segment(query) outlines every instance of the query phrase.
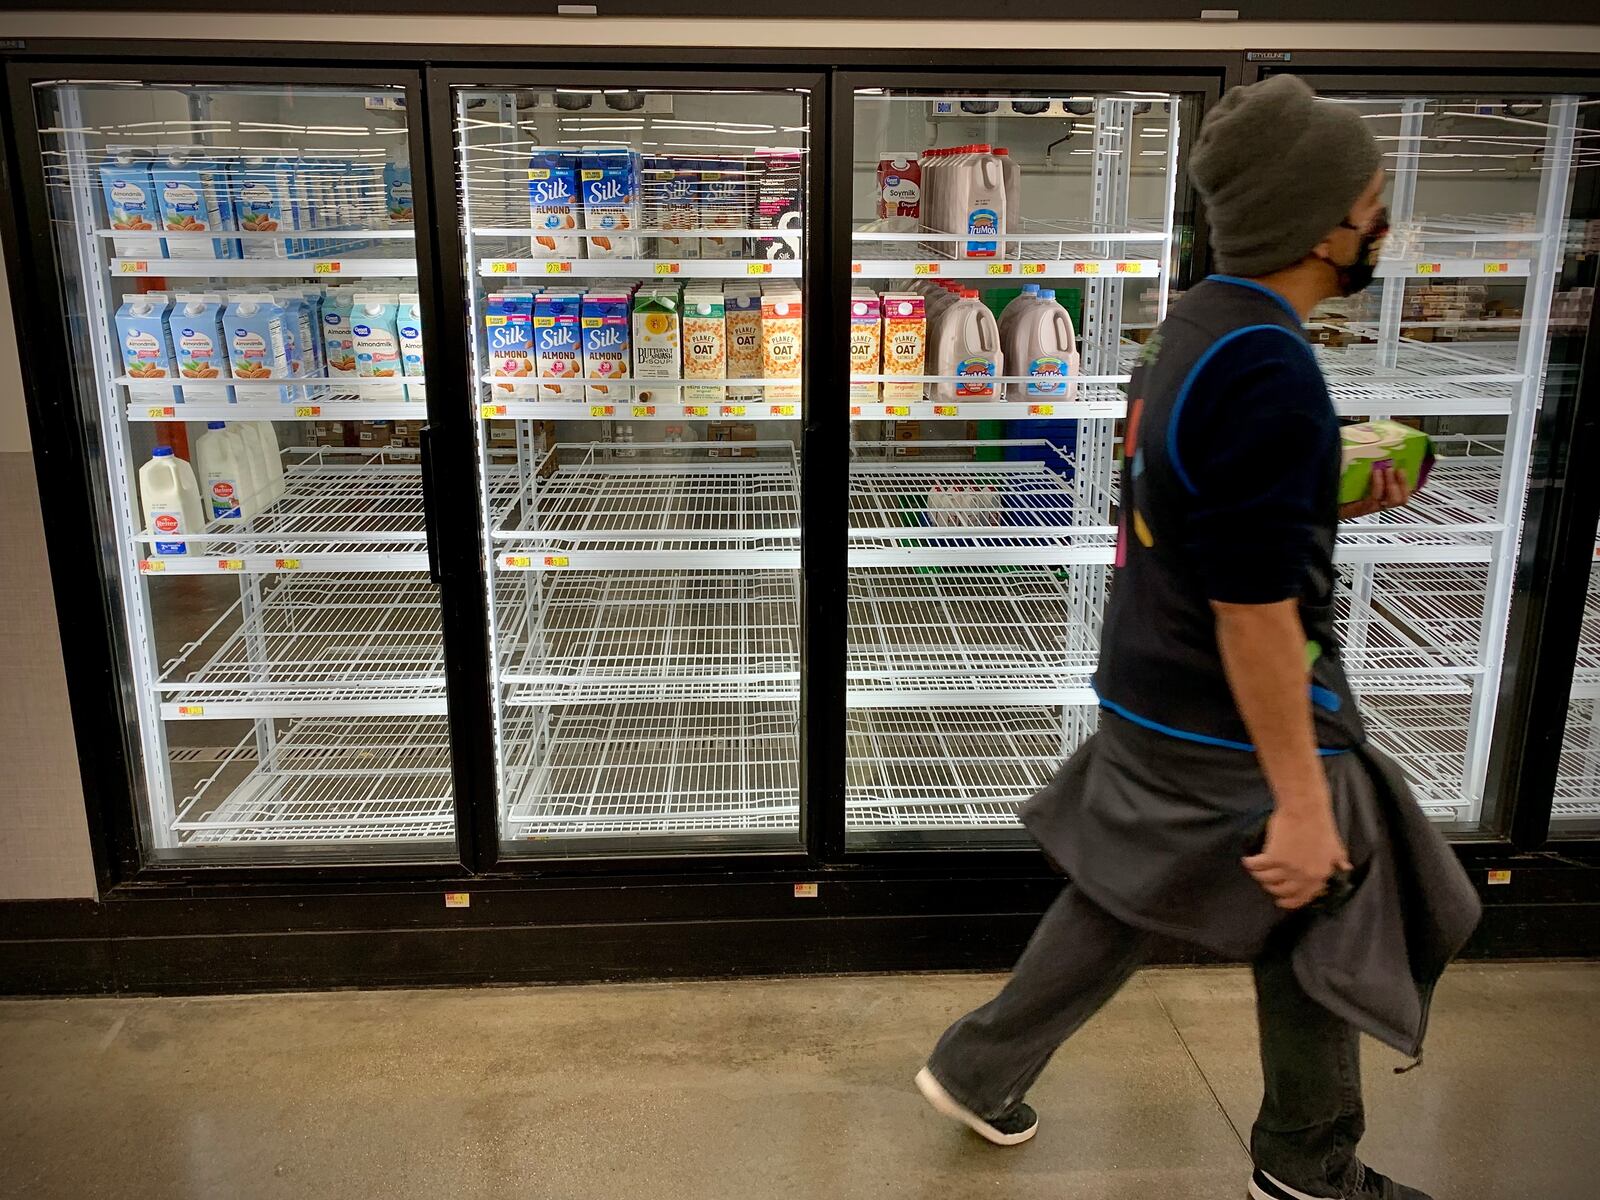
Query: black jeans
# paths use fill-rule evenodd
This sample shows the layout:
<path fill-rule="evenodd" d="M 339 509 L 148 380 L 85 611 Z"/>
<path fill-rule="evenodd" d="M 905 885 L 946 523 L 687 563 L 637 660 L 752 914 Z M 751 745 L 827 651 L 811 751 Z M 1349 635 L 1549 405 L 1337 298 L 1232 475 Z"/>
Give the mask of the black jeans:
<path fill-rule="evenodd" d="M 980 1115 L 997 1116 L 1023 1097 L 1060 1045 L 1109 999 L 1146 958 L 1153 936 L 1118 921 L 1069 884 L 1041 921 L 1005 987 L 992 1001 L 957 1021 L 941 1038 L 928 1063 L 932 1072 L 958 1102 Z M 1355 1148 L 1364 1130 L 1357 1032 L 1309 998 L 1294 977 L 1290 956 L 1295 928 L 1293 918 L 1276 933 L 1254 967 L 1264 1088 L 1263 1103 L 1250 1139 L 1255 1165 L 1297 1190 L 1330 1197 L 1342 1196 L 1354 1173 Z"/>

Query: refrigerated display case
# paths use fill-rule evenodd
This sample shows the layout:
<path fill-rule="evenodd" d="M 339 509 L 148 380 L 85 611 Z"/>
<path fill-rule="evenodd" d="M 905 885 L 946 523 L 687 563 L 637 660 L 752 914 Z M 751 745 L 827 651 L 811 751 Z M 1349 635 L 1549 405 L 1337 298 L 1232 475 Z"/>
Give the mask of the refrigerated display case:
<path fill-rule="evenodd" d="M 849 570 L 846 825 L 851 845 L 969 844 L 1018 838 L 1017 807 L 1095 727 L 1097 701 L 1090 685 L 1115 542 L 1117 434 L 1133 357 L 1166 314 L 1175 273 L 1190 249 L 1192 224 L 1179 156 L 1198 123 L 1200 96 L 1172 91 L 1077 90 L 1063 80 L 1034 90 L 861 86 L 855 89 L 853 126 Z"/>
<path fill-rule="evenodd" d="M 58 78 L 32 88 L 51 232 L 64 273 L 59 294 L 36 302 L 67 307 L 72 349 L 57 378 L 72 385 L 90 443 L 91 488 L 126 692 L 143 849 L 148 862 L 455 857 L 453 788 L 438 594 L 431 581 L 418 443 L 426 410 L 405 88 L 395 83 L 365 87 L 184 81 L 102 82 Z"/>
<path fill-rule="evenodd" d="M 804 413 L 805 261 L 811 90 L 767 76 L 761 86 L 677 86 L 568 75 L 512 87 L 455 87 L 452 102 L 468 306 L 491 657 L 498 832 L 508 855 L 796 845 L 800 842 L 801 585 L 800 432 Z"/>

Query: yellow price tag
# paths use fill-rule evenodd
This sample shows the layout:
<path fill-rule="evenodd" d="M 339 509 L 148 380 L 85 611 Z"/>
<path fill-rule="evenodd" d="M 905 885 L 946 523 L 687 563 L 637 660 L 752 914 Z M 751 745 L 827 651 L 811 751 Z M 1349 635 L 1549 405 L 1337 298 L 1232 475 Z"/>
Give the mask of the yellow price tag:
<path fill-rule="evenodd" d="M 989 263 L 986 272 L 989 276 L 1003 276 L 1012 274 L 1013 267 L 1011 263 Z"/>
<path fill-rule="evenodd" d="M 1033 416 L 1050 416 L 1054 414 L 1054 406 L 1049 404 L 1029 405 L 1029 414 Z"/>
<path fill-rule="evenodd" d="M 796 413 L 796 407 L 791 404 L 775 404 L 769 406 L 771 415 L 778 417 L 793 417 Z"/>
<path fill-rule="evenodd" d="M 240 559 L 219 559 L 217 564 L 219 569 L 223 571 L 242 571 L 244 568 L 244 562 Z"/>
<path fill-rule="evenodd" d="M 632 406 L 632 415 L 636 418 L 653 417 L 657 411 L 655 405 L 641 405 L 637 404 Z"/>
<path fill-rule="evenodd" d="M 726 404 L 720 407 L 722 415 L 727 416 L 741 416 L 745 415 L 746 409 L 746 405 L 738 405 Z"/>
<path fill-rule="evenodd" d="M 158 559 L 141 559 L 138 564 L 139 570 L 143 573 L 156 573 L 164 571 L 166 564 L 162 561 Z"/>
<path fill-rule="evenodd" d="M 684 408 L 685 415 L 695 417 L 705 417 L 709 415 L 709 407 L 702 405 L 686 405 Z"/>
<path fill-rule="evenodd" d="M 1028 262 L 1020 264 L 1020 273 L 1024 275 L 1043 275 L 1045 272 L 1046 264 L 1042 262 Z"/>
<path fill-rule="evenodd" d="M 907 417 L 911 414 L 909 406 L 890 405 L 885 407 L 885 412 L 887 416 L 903 417 Z"/>
<path fill-rule="evenodd" d="M 200 705 L 179 705 L 178 710 L 179 716 L 188 717 L 196 717 L 203 716 L 204 712 L 204 706 Z"/>
<path fill-rule="evenodd" d="M 482 417 L 488 419 L 506 415 L 507 410 L 505 405 L 483 404 L 480 410 Z"/>
<path fill-rule="evenodd" d="M 318 275 L 339 274 L 342 270 L 341 262 L 334 260 L 314 262 L 313 267 L 313 273 Z"/>
<path fill-rule="evenodd" d="M 175 416 L 175 412 L 173 407 L 152 407 L 147 410 L 147 416 L 151 419 L 158 419 Z"/>
<path fill-rule="evenodd" d="M 1437 262 L 1424 263 L 1420 262 L 1415 264 L 1415 273 L 1419 275 L 1427 275 L 1438 274 L 1442 272 L 1442 264 Z"/>
<path fill-rule="evenodd" d="M 294 415 L 298 418 L 311 418 L 319 416 L 321 411 L 320 406 L 296 406 Z"/>
<path fill-rule="evenodd" d="M 768 262 L 755 262 L 747 264 L 746 273 L 749 275 L 759 275 L 770 274 L 772 271 L 772 264 Z"/>
<path fill-rule="evenodd" d="M 559 261 L 549 261 L 544 264 L 546 274 L 554 275 L 561 274 L 570 274 L 572 267 L 571 262 Z"/>
<path fill-rule="evenodd" d="M 275 565 L 277 569 L 287 571 L 299 570 L 301 566 L 301 560 L 297 558 L 279 558 L 275 560 Z"/>
<path fill-rule="evenodd" d="M 515 273 L 517 264 L 513 261 L 496 261 L 489 264 L 489 269 L 491 274 L 507 275 Z"/>
<path fill-rule="evenodd" d="M 1076 262 L 1074 265 L 1074 274 L 1087 275 L 1100 274 L 1101 264 L 1097 262 Z"/>
<path fill-rule="evenodd" d="M 674 261 L 662 261 L 654 263 L 654 273 L 660 276 L 676 274 L 680 273 L 681 267 L 679 263 Z"/>
<path fill-rule="evenodd" d="M 913 274 L 918 276 L 935 275 L 939 273 L 939 264 L 934 262 L 920 262 L 913 264 Z"/>
<path fill-rule="evenodd" d="M 959 406 L 953 405 L 934 405 L 934 412 L 936 416 L 949 417 L 954 417 L 958 416 L 959 410 Z"/>
<path fill-rule="evenodd" d="M 546 555 L 543 560 L 546 567 L 560 568 L 569 566 L 569 558 L 564 555 Z"/>
<path fill-rule="evenodd" d="M 142 259 L 137 261 L 124 261 L 119 264 L 119 272 L 125 274 L 143 274 L 147 272 L 148 268 L 148 263 Z"/>
<path fill-rule="evenodd" d="M 1141 269 L 1141 264 L 1133 261 L 1119 261 L 1114 264 L 1114 272 L 1120 274 L 1139 274 Z"/>
<path fill-rule="evenodd" d="M 1510 265 L 1508 262 L 1492 262 L 1484 264 L 1484 274 L 1504 274 L 1509 273 Z"/>
<path fill-rule="evenodd" d="M 614 406 L 610 405 L 598 405 L 590 405 L 590 413 L 591 417 L 605 417 L 613 415 L 614 410 Z"/>
<path fill-rule="evenodd" d="M 531 560 L 530 556 L 516 555 L 505 557 L 505 566 L 512 568 L 526 568 L 531 566 Z"/>

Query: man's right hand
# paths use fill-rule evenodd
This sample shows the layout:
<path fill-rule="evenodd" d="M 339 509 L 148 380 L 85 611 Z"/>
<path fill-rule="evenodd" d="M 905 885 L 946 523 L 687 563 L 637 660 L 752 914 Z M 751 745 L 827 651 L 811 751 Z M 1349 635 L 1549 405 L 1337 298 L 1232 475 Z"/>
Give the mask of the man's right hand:
<path fill-rule="evenodd" d="M 1346 850 L 1333 819 L 1330 805 L 1324 800 L 1301 807 L 1279 807 L 1268 819 L 1264 846 L 1261 853 L 1242 859 L 1243 864 L 1258 884 L 1272 896 L 1277 906 L 1287 910 L 1300 909 L 1322 895 L 1335 872 L 1352 870 Z"/>

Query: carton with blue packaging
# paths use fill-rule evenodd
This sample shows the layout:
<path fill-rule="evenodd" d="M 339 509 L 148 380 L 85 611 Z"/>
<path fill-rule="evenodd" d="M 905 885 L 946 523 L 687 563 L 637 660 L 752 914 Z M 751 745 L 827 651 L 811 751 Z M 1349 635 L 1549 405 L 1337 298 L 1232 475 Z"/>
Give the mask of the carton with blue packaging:
<path fill-rule="evenodd" d="M 530 219 L 532 231 L 530 253 L 533 258 L 583 258 L 583 239 L 576 236 L 581 208 L 578 192 L 578 166 L 575 157 L 557 148 L 535 147 L 529 159 L 527 177 Z"/>
<path fill-rule="evenodd" d="M 422 318 L 419 296 L 413 293 L 399 295 L 397 311 L 397 328 L 400 344 L 402 373 L 408 380 L 406 389 L 409 401 L 420 402 L 426 400 L 426 383 L 413 383 L 409 380 L 425 378 L 425 358 L 421 328 Z"/>
<path fill-rule="evenodd" d="M 152 233 L 161 227 L 161 216 L 149 162 L 139 159 L 138 151 L 130 147 L 111 147 L 100 167 L 100 176 L 109 227 L 114 232 L 113 247 L 118 256 L 140 259 L 163 258 L 167 253 L 165 242 L 158 236 L 146 236 L 145 231 Z"/>
<path fill-rule="evenodd" d="M 409 163 L 388 162 L 384 165 L 383 178 L 387 223 L 397 226 L 408 226 L 412 223 L 414 214 L 412 174 Z"/>
<path fill-rule="evenodd" d="M 625 293 L 587 295 L 582 299 L 581 314 L 584 378 L 588 382 L 587 397 L 591 400 L 609 401 L 626 400 L 630 394 L 620 386 L 628 384 L 631 372 L 630 297 Z"/>
<path fill-rule="evenodd" d="M 300 239 L 288 236 L 299 229 L 299 214 L 290 160 L 258 156 L 245 158 L 234 172 L 233 200 L 236 225 L 242 233 L 264 235 L 240 238 L 244 258 L 251 259 L 295 257 Z"/>
<path fill-rule="evenodd" d="M 533 320 L 533 338 L 537 373 L 541 380 L 537 395 L 542 399 L 583 400 L 584 389 L 580 381 L 583 377 L 583 354 L 580 324 L 581 294 L 545 292 L 536 297 Z"/>
<path fill-rule="evenodd" d="M 330 377 L 355 376 L 357 372 L 353 338 L 351 331 L 353 294 L 343 289 L 329 288 L 321 304 L 323 340 L 323 356 L 327 373 Z"/>
<path fill-rule="evenodd" d="M 222 324 L 222 297 L 212 293 L 179 294 L 176 297 L 168 322 L 172 348 L 177 360 L 179 378 L 205 381 L 220 381 L 228 375 L 227 339 Z M 223 401 L 232 404 L 236 399 L 234 387 L 179 388 L 185 402 Z"/>
<path fill-rule="evenodd" d="M 356 295 L 352 316 L 352 331 L 358 377 L 372 379 L 399 379 L 402 374 L 401 349 L 398 325 L 398 303 L 395 295 L 379 294 Z M 399 382 L 362 389 L 363 400 L 400 400 L 406 397 L 406 388 Z"/>
<path fill-rule="evenodd" d="M 228 359 L 235 381 L 283 381 L 291 375 L 286 346 L 283 309 L 267 293 L 235 295 L 223 310 L 223 324 L 227 337 Z M 239 383 L 234 386 L 239 401 L 290 403 L 296 398 L 297 389 L 285 382 L 249 384 Z"/>
<path fill-rule="evenodd" d="M 174 148 L 164 160 L 152 167 L 151 173 L 165 232 L 189 235 L 207 233 L 231 233 L 235 231 L 233 206 L 228 194 L 229 184 L 228 174 L 221 165 L 205 158 L 192 148 Z M 167 239 L 168 257 L 234 259 L 241 256 L 239 241 L 233 238 L 185 236 Z"/>
<path fill-rule="evenodd" d="M 533 320 L 534 294 L 529 291 L 493 293 L 486 298 L 485 335 L 491 375 L 496 379 L 496 389 L 508 392 L 517 392 L 517 384 L 535 376 L 536 360 L 533 339 Z"/>
<path fill-rule="evenodd" d="M 281 318 L 288 375 L 296 379 L 304 379 L 313 374 L 313 357 L 309 346 L 312 336 L 308 313 L 303 296 L 298 291 L 285 291 L 274 294 L 274 299 L 283 312 Z M 309 394 L 303 383 L 293 389 L 296 402 L 308 399 Z"/>
<path fill-rule="evenodd" d="M 586 238 L 589 258 L 637 258 L 640 252 L 639 238 L 629 233 L 641 226 L 638 154 L 624 147 L 585 147 L 580 174 L 584 228 L 596 235 Z"/>
<path fill-rule="evenodd" d="M 168 323 L 169 299 L 165 293 L 153 292 L 136 295 L 125 295 L 115 318 L 123 373 L 130 378 L 138 380 L 167 380 L 177 376 Z M 182 399 L 177 388 L 168 384 L 137 383 L 128 385 L 129 400 L 133 403 L 166 406 L 181 403 Z"/>

